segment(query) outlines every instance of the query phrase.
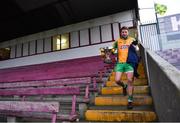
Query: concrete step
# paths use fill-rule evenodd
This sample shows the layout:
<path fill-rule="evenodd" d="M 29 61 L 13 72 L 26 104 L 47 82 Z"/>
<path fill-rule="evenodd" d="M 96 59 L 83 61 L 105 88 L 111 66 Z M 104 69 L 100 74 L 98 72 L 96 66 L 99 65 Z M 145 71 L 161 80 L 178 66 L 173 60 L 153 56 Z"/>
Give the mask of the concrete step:
<path fill-rule="evenodd" d="M 107 105 L 111 106 L 109 105 L 116 106 L 114 105 L 118 106 L 116 105 L 122 106 L 126 106 L 128 103 L 127 98 L 128 100 L 128 96 L 114 95 L 113 96 L 111 95 L 109 96 L 101 96 L 95 97 L 95 105 L 105 105 L 103 106 Z M 144 105 L 152 105 L 153 103 L 152 98 L 151 96 L 143 95 L 134 95 L 133 105 L 135 106 Z"/>
<path fill-rule="evenodd" d="M 114 111 L 123 110 L 127 110 L 127 106 L 109 106 L 105 105 L 107 106 L 90 106 L 89 105 L 88 110 L 116 110 Z M 133 109 L 130 110 L 137 111 L 139 110 L 144 111 L 154 111 L 154 109 L 152 105 L 142 105 L 138 106 L 134 106 Z"/>
<path fill-rule="evenodd" d="M 101 89 L 101 93 L 102 95 L 113 94 L 122 94 L 123 92 L 123 88 L 119 86 L 120 87 L 104 87 Z M 149 94 L 150 92 L 149 86 L 134 86 L 134 94 Z"/>
<path fill-rule="evenodd" d="M 108 79 L 111 81 L 114 81 L 115 79 L 115 75 L 110 75 Z M 141 75 L 137 78 L 141 79 L 145 79 L 145 77 L 146 79 L 145 74 L 139 73 Z M 127 80 L 127 78 L 125 74 L 124 73 L 121 77 L 121 80 Z"/>
<path fill-rule="evenodd" d="M 138 86 L 143 85 L 141 86 L 148 85 L 147 79 L 135 79 L 133 83 L 133 85 Z M 107 81 L 106 84 L 106 86 L 110 87 L 115 86 L 120 86 L 116 84 L 115 81 Z M 123 81 L 123 82 L 127 83 L 127 80 Z"/>
<path fill-rule="evenodd" d="M 105 110 L 87 110 L 85 114 L 86 120 L 91 121 L 113 121 L 111 122 L 119 121 L 126 122 L 124 121 L 131 122 L 144 122 L 153 121 L 157 121 L 157 117 L 155 113 L 156 112 L 150 111 L 133 111 L 129 110 L 121 111 Z"/>

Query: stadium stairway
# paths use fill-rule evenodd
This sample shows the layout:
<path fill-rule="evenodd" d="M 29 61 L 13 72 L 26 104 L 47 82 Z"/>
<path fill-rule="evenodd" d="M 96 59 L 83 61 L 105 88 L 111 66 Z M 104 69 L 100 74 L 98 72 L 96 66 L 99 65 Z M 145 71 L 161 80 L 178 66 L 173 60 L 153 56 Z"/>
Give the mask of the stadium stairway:
<path fill-rule="evenodd" d="M 128 96 L 123 96 L 122 91 L 123 91 L 121 86 L 116 85 L 115 80 L 115 74 L 113 71 L 110 75 L 108 80 L 101 89 L 100 94 L 99 94 L 95 97 L 93 105 L 90 105 L 85 113 L 85 120 L 89 122 L 117 122 L 121 121 L 126 122 L 135 122 L 133 121 L 142 122 L 150 122 L 159 121 L 156 119 L 158 119 L 153 107 L 153 100 L 150 93 L 150 88 L 148 84 L 147 79 L 145 76 L 143 65 L 144 64 L 140 63 L 138 69 L 138 71 L 140 75 L 138 79 L 135 79 L 134 84 L 134 103 L 133 101 L 134 108 L 130 110 L 127 109 L 127 104 L 128 104 L 127 100 Z M 127 82 L 126 76 L 124 74 L 122 77 L 122 81 Z"/>

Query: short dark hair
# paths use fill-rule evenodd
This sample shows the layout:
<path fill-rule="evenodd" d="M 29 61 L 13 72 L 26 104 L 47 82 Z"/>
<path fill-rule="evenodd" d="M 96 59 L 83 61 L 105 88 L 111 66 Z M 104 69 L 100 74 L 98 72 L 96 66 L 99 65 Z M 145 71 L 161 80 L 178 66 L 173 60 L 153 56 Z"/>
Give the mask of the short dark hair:
<path fill-rule="evenodd" d="M 124 26 L 122 28 L 121 26 L 120 32 L 123 30 L 129 30 L 128 27 Z"/>

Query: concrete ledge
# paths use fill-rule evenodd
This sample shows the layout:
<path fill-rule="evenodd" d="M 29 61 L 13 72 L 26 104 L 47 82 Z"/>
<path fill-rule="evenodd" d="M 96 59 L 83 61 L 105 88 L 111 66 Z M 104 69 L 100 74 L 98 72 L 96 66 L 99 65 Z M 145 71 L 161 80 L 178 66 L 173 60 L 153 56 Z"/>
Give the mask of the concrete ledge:
<path fill-rule="evenodd" d="M 85 113 L 86 119 L 86 120 L 91 121 L 119 121 L 119 122 L 121 121 L 126 122 L 124 121 L 131 122 L 141 122 L 156 121 L 157 118 L 155 113 L 151 111 L 126 111 L 128 110 L 122 111 L 105 110 L 87 110 L 86 115 Z"/>
<path fill-rule="evenodd" d="M 147 52 L 147 61 L 149 73 L 150 84 L 152 95 L 153 96 L 155 109 L 159 119 L 159 121 L 180 121 L 180 97 L 180 71 L 172 65 L 170 64 L 155 53 L 149 50 Z"/>

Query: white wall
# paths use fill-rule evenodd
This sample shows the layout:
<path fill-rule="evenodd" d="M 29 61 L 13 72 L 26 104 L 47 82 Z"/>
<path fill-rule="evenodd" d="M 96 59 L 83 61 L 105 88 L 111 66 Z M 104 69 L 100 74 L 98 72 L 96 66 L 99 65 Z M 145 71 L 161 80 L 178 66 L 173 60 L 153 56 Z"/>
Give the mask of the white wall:
<path fill-rule="evenodd" d="M 75 31 L 70 33 L 71 37 L 71 40 L 73 40 L 73 42 L 71 42 L 71 47 L 73 48 L 74 47 L 78 47 L 79 45 L 79 40 L 78 31 Z"/>
<path fill-rule="evenodd" d="M 111 38 L 117 39 L 119 36 L 119 27 L 118 23 L 120 23 L 124 26 L 132 26 L 132 22 L 134 19 L 134 11 L 132 10 L 128 10 L 130 11 L 127 11 L 111 15 L 99 18 L 86 21 L 79 23 L 66 26 L 34 34 L 19 38 L 4 42 L 0 44 L 0 48 L 3 47 L 7 47 L 11 46 L 12 47 L 11 58 L 12 58 L 19 56 L 19 57 L 23 55 L 24 57 L 27 53 L 29 47 L 29 55 L 32 55 L 32 56 L 25 57 L 13 59 L 2 61 L 0 61 L 0 69 L 2 68 L 6 68 L 20 66 L 36 64 L 63 60 L 76 58 L 92 56 L 99 55 L 99 48 L 102 47 L 111 46 L 112 42 L 110 43 L 105 43 L 106 41 L 110 41 L 113 39 Z M 38 53 L 46 52 L 51 51 L 51 46 L 50 41 L 52 36 L 60 34 L 64 34 L 65 33 L 70 33 L 71 37 L 71 46 L 73 49 L 64 50 L 60 51 L 45 53 L 37 55 L 33 55 L 33 54 Z M 100 33 L 98 28 L 100 27 L 101 25 L 102 40 L 103 44 L 93 45 L 85 47 L 73 48 L 79 46 L 79 42 L 80 44 L 80 46 L 89 45 L 89 33 L 92 42 L 91 43 L 93 44 L 100 43 Z M 113 34 L 113 38 L 111 32 L 112 28 L 111 29 L 111 24 L 112 24 L 114 34 Z M 42 48 L 43 44 L 45 45 L 44 49 Z M 25 45 L 29 43 L 28 47 Z M 14 52 L 16 48 L 16 53 L 16 55 Z M 23 47 L 20 45 L 24 44 L 24 46 Z M 17 45 L 15 49 L 15 47 L 13 46 Z M 79 34 L 80 32 L 80 37 L 79 36 L 78 38 Z M 80 43 L 79 41 L 79 37 L 80 39 Z"/>
<path fill-rule="evenodd" d="M 114 39 L 118 39 L 119 37 L 119 32 L 120 34 L 119 29 L 119 24 L 118 23 L 114 23 L 113 25 L 113 29 L 114 35 L 113 33 Z"/>
<path fill-rule="evenodd" d="M 88 29 L 83 29 L 85 30 L 80 30 L 80 46 L 90 45 L 89 44 L 89 34 Z M 73 40 L 72 39 L 72 41 L 73 41 Z"/>
<path fill-rule="evenodd" d="M 18 45 L 17 43 L 16 50 L 16 57 L 21 57 L 22 55 L 22 44 L 20 42 Z"/>
<path fill-rule="evenodd" d="M 35 54 L 35 49 L 36 41 L 34 40 L 35 41 L 31 41 L 29 45 L 30 45 L 30 55 Z"/>
<path fill-rule="evenodd" d="M 16 47 L 15 46 L 11 46 L 10 57 L 10 58 L 14 58 L 15 56 Z"/>
<path fill-rule="evenodd" d="M 91 28 L 90 29 L 91 42 L 92 44 L 99 43 L 100 43 L 100 29 L 99 28 L 101 27 L 93 27 Z"/>
<path fill-rule="evenodd" d="M 23 56 L 27 56 L 28 55 L 29 43 L 30 42 L 26 42 L 24 43 L 23 44 Z"/>
<path fill-rule="evenodd" d="M 49 37 L 50 38 L 45 38 L 44 41 L 44 52 L 48 52 L 51 51 L 51 38 Z"/>
<path fill-rule="evenodd" d="M 102 42 L 104 42 L 112 40 L 112 38 L 111 25 L 109 24 L 105 25 L 104 24 L 101 28 L 102 36 Z"/>
<path fill-rule="evenodd" d="M 50 62 L 65 60 L 70 59 L 86 57 L 101 55 L 100 54 L 99 48 L 103 47 L 112 46 L 112 42 L 109 43 L 104 43 L 102 44 L 89 46 L 85 47 L 77 48 L 66 50 L 64 50 L 60 52 L 57 51 L 57 52 L 46 53 L 38 55 L 37 55 L 26 57 L 19 58 L 13 59 L 2 61 L 0 61 L 0 69 L 4 68 L 8 68 L 20 66 L 30 65 L 34 64 L 38 64 Z"/>
<path fill-rule="evenodd" d="M 42 53 L 43 51 L 43 39 L 38 39 L 37 42 L 37 53 Z"/>

